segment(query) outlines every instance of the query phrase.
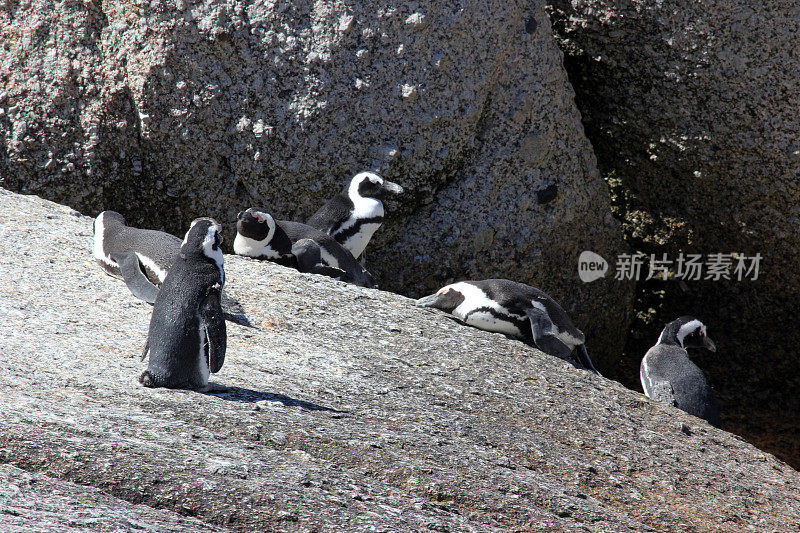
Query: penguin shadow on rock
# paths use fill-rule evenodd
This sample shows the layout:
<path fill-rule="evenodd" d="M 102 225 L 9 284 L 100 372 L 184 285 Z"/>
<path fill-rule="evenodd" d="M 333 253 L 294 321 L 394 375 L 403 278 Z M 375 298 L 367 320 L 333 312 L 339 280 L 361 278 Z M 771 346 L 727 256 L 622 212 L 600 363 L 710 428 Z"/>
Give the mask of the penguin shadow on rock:
<path fill-rule="evenodd" d="M 93 256 L 106 273 L 123 281 L 134 296 L 150 304 L 154 304 L 160 289 L 181 248 L 182 242 L 177 236 L 161 231 L 135 228 L 127 225 L 123 216 L 117 212 L 108 210 L 100 213 L 93 222 Z M 254 327 L 249 321 L 240 303 L 223 291 L 221 295 L 221 302 L 224 319 L 246 327 Z"/>
<path fill-rule="evenodd" d="M 299 407 L 304 410 L 311 411 L 321 411 L 348 415 L 349 411 L 336 409 L 319 405 L 312 402 L 296 399 L 286 395 L 276 393 L 262 392 L 240 387 L 227 387 L 223 390 L 218 390 L 200 391 L 205 394 L 229 401 L 244 403 L 255 403 L 263 401 L 279 403 L 287 407 Z"/>
<path fill-rule="evenodd" d="M 571 363 L 576 367 L 600 375 L 593 365 L 584 344 L 585 340 L 584 334 L 576 327 L 561 306 L 547 294 L 537 288 L 505 279 L 490 279 L 479 281 L 464 281 L 448 285 L 438 290 L 435 294 L 424 297 L 416 301 L 416 306 L 435 308 L 450 314 L 462 323 L 484 330 L 504 334 L 508 337 L 520 340 L 548 354 Z"/>

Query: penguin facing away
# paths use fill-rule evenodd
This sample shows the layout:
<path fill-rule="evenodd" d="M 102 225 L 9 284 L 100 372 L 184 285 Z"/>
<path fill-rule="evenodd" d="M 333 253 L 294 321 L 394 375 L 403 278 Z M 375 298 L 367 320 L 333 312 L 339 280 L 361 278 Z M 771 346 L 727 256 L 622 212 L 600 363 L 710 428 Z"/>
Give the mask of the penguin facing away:
<path fill-rule="evenodd" d="M 707 336 L 706 327 L 700 320 L 690 316 L 683 316 L 666 325 L 657 342 L 645 355 L 640 365 L 640 378 L 644 393 L 647 397 L 663 403 L 670 404 L 690 414 L 704 419 L 714 426 L 720 427 L 719 413 L 713 393 L 702 372 L 697 365 L 690 360 L 686 348 L 694 347 L 717 351 L 714 342 Z"/>
<path fill-rule="evenodd" d="M 374 233 L 380 226 L 384 217 L 384 207 L 381 200 L 388 196 L 402 194 L 403 188 L 399 185 L 385 180 L 373 172 L 361 172 L 353 177 L 345 190 L 333 197 L 309 219 L 307 224 L 332 236 L 358 260 Z"/>
<path fill-rule="evenodd" d="M 233 247 L 236 254 L 259 259 L 266 259 L 301 271 L 325 275 L 366 287 L 376 287 L 373 278 L 356 259 L 331 236 L 305 224 L 288 221 L 277 221 L 264 210 L 250 208 L 237 214 L 237 233 Z"/>
<path fill-rule="evenodd" d="M 575 352 L 575 366 L 600 374 L 593 365 L 584 344 L 584 335 L 572 322 L 561 306 L 541 290 L 521 283 L 503 279 L 489 279 L 480 281 L 463 281 L 445 286 L 434 294 L 417 300 L 416 305 L 422 307 L 433 307 L 449 313 L 467 324 L 484 330 L 502 333 L 533 342 L 542 352 L 572 362 L 572 353 Z"/>
<path fill-rule="evenodd" d="M 149 327 L 148 338 L 142 356 L 150 355 L 147 369 L 139 377 L 140 383 L 146 387 L 184 388 L 205 391 L 210 389 L 208 381 L 210 373 L 217 373 L 223 365 L 227 342 L 226 328 L 221 305 L 221 296 L 225 278 L 223 266 L 224 259 L 220 246 L 222 241 L 221 226 L 211 218 L 200 218 L 193 222 L 181 245 L 179 253 L 167 274 L 155 300 Z"/>
<path fill-rule="evenodd" d="M 129 227 L 120 213 L 113 211 L 103 211 L 96 217 L 93 227 L 94 235 L 93 256 L 106 273 L 112 276 L 123 279 L 131 292 L 138 298 L 150 303 L 154 302 L 160 286 L 167 274 L 181 245 L 181 240 L 173 235 L 159 231 Z"/>

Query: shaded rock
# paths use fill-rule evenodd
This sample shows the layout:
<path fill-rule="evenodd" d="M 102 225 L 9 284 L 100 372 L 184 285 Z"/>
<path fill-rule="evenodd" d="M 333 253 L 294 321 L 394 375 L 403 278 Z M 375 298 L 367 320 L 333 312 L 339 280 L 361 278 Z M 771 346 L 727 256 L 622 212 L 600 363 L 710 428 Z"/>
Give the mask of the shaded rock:
<path fill-rule="evenodd" d="M 642 340 L 630 346 L 619 375 L 630 373 L 665 323 L 688 313 L 702 318 L 721 347 L 715 356 L 703 357 L 703 367 L 722 400 L 726 426 L 755 439 L 800 466 L 800 448 L 795 437 L 800 431 L 800 379 L 798 375 L 800 332 L 794 310 L 800 305 L 800 194 L 800 64 L 796 59 L 800 12 L 798 5 L 775 0 L 757 3 L 714 1 L 704 3 L 588 0 L 550 0 L 550 9 L 583 118 L 602 170 L 617 181 L 617 201 L 633 245 L 646 253 L 668 253 L 673 261 L 679 251 L 706 254 L 735 252 L 763 256 L 758 281 L 718 281 L 678 283 L 652 283 L 643 289 L 655 295 L 665 290 L 664 297 L 646 297 L 640 311 L 655 310 L 659 315 L 640 333 Z"/>
<path fill-rule="evenodd" d="M 67 208 L 0 190 L 0 217 L 4 221 L 0 241 L 0 403 L 0 461 L 25 470 L 101 489 L 117 498 L 190 515 L 219 526 L 255 530 L 362 530 L 371 529 L 483 531 L 531 530 L 550 531 L 778 530 L 800 520 L 800 475 L 771 456 L 695 418 L 500 335 L 465 327 L 437 312 L 422 311 L 406 298 L 235 256 L 226 257 L 227 289 L 241 301 L 257 330 L 230 324 L 227 362 L 215 379 L 231 390 L 215 395 L 139 387 L 135 381 L 144 364 L 137 358 L 145 338 L 151 307 L 133 298 L 122 282 L 103 274 L 90 254 L 91 220 Z"/>
<path fill-rule="evenodd" d="M 120 211 L 132 225 L 182 233 L 191 219 L 204 214 L 229 223 L 240 209 L 256 205 L 284 219 L 305 220 L 358 171 L 377 170 L 409 191 L 388 208 L 392 219 L 377 235 L 368 258 L 382 287 L 420 297 L 453 279 L 504 277 L 542 287 L 571 311 L 601 363 L 619 355 L 621 331 L 629 321 L 630 284 L 605 281 L 583 286 L 575 275 L 577 255 L 586 248 L 610 258 L 624 249 L 619 228 L 609 213 L 609 195 L 599 177 L 542 4 L 535 2 L 467 2 L 456 7 L 436 2 L 392 6 L 378 1 L 348 5 L 334 2 L 248 3 L 237 0 L 148 4 L 123 1 L 57 3 L 53 0 L 25 0 L 0 5 L 0 28 L 6 47 L 0 50 L 0 172 L 7 188 L 46 196 L 94 216 L 105 208 Z M 559 197 L 545 206 L 537 202 L 536 190 L 558 184 Z"/>
<path fill-rule="evenodd" d="M 19 532 L 111 531 L 130 531 L 143 530 L 161 533 L 171 532 L 220 531 L 224 530 L 192 518 L 183 517 L 174 512 L 153 509 L 144 505 L 132 504 L 106 494 L 95 488 L 89 488 L 57 480 L 38 474 L 33 474 L 4 463 L 0 468 L 0 529 L 6 533 Z"/>

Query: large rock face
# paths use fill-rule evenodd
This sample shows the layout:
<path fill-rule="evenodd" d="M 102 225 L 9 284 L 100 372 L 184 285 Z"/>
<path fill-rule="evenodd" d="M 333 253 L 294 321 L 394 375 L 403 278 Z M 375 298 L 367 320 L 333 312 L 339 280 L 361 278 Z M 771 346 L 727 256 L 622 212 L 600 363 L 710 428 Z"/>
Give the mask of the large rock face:
<path fill-rule="evenodd" d="M 206 2 L 64 2 L 25 0 L 0 5 L 0 135 L 0 171 L 6 187 L 47 196 L 93 215 L 106 208 L 121 211 L 132 224 L 180 232 L 195 216 L 208 215 L 231 222 L 238 210 L 257 204 L 286 219 L 306 219 L 358 171 L 374 168 L 409 191 L 389 208 L 395 218 L 379 232 L 368 258 L 383 287 L 415 296 L 433 290 L 452 279 L 506 277 L 543 287 L 570 309 L 601 363 L 619 354 L 630 307 L 630 285 L 607 281 L 582 286 L 575 273 L 578 254 L 587 248 L 609 257 L 623 250 L 619 226 L 610 216 L 608 192 L 599 177 L 547 19 L 540 2 L 472 0 L 458 5 L 429 1 L 392 5 L 378 0 L 360 3 L 217 0 Z"/>
<path fill-rule="evenodd" d="M 15 478 L 14 488 L 0 489 L 0 529 L 15 527 L 39 491 L 41 530 L 89 529 L 96 514 L 106 508 L 113 523 L 169 532 L 191 529 L 196 522 L 176 515 L 190 515 L 206 523 L 243 530 L 336 531 L 392 530 L 479 531 L 775 531 L 800 521 L 800 475 L 768 454 L 695 418 L 499 335 L 463 326 L 440 313 L 416 308 L 411 300 L 237 257 L 226 257 L 227 290 L 240 300 L 256 328 L 229 325 L 227 361 L 215 379 L 231 391 L 214 395 L 139 387 L 135 378 L 146 366 L 139 358 L 152 308 L 132 297 L 122 282 L 103 274 L 90 255 L 91 220 L 67 208 L 0 190 L 0 288 L 0 461 L 34 474 Z M 19 470 L 3 467 L 0 476 L 19 476 Z M 10 490 L 23 496 L 12 500 L 4 497 Z"/>
<path fill-rule="evenodd" d="M 642 310 L 651 307 L 660 313 L 624 365 L 629 374 L 663 323 L 688 312 L 704 318 L 720 349 L 715 356 L 703 356 L 702 364 L 722 398 L 729 416 L 723 425 L 755 439 L 800 466 L 800 378 L 797 372 L 800 335 L 795 309 L 800 305 L 800 118 L 800 63 L 797 58 L 800 6 L 791 2 L 706 1 L 702 2 L 663 1 L 550 0 L 554 25 L 567 54 L 566 62 L 586 127 L 604 172 L 612 173 L 619 184 L 620 207 L 636 248 L 675 259 L 679 250 L 705 254 L 739 252 L 763 255 L 758 281 L 654 283 L 647 287 L 648 292 L 666 291 L 661 303 L 650 298 Z"/>

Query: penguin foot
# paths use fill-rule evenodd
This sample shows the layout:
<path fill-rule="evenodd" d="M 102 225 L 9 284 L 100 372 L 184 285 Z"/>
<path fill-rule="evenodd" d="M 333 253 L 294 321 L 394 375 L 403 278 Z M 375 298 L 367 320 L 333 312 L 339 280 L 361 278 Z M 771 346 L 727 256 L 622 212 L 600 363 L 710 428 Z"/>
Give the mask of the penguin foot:
<path fill-rule="evenodd" d="M 145 387 L 153 388 L 158 386 L 157 385 L 152 375 L 149 371 L 150 370 L 146 370 L 139 376 L 138 381 Z"/>
<path fill-rule="evenodd" d="M 207 384 L 203 386 L 196 389 L 198 392 L 205 393 L 218 393 L 227 392 L 230 390 L 229 387 L 216 383 L 212 382 L 208 382 Z"/>

